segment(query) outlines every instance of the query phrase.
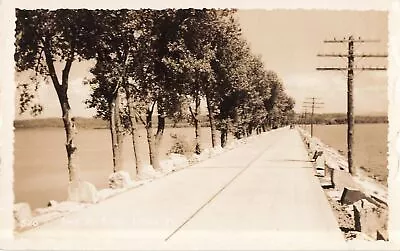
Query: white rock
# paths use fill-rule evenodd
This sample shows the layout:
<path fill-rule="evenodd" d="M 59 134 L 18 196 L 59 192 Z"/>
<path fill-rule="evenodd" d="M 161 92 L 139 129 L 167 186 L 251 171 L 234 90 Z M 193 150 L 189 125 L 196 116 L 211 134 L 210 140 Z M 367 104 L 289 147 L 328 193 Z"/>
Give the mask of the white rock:
<path fill-rule="evenodd" d="M 122 188 L 128 187 L 132 182 L 132 181 L 128 172 L 124 171 L 117 171 L 119 172 L 112 173 L 109 177 L 108 179 L 109 183 L 109 187 L 113 189 Z"/>
<path fill-rule="evenodd" d="M 209 151 L 210 153 L 210 157 L 213 157 L 220 154 L 224 152 L 223 148 L 221 146 L 217 146 L 213 148 L 212 147 Z"/>
<path fill-rule="evenodd" d="M 164 173 L 168 173 L 174 170 L 174 164 L 172 160 L 170 159 L 166 159 L 168 160 L 164 160 L 160 161 L 160 167 L 162 172 Z"/>
<path fill-rule="evenodd" d="M 169 155 L 169 157 L 173 162 L 173 166 L 174 164 L 175 169 L 181 169 L 186 167 L 189 166 L 189 163 L 187 158 L 183 155 L 177 154 L 173 154 L 173 153 Z"/>
<path fill-rule="evenodd" d="M 48 207 L 50 207 L 54 206 L 58 204 L 58 202 L 54 200 L 50 200 L 48 203 Z"/>
<path fill-rule="evenodd" d="M 144 180 L 153 179 L 161 176 L 162 174 L 161 172 L 157 172 L 152 166 L 153 165 L 143 165 L 138 171 L 138 178 L 142 180 Z"/>
<path fill-rule="evenodd" d="M 31 209 L 28 203 L 17 203 L 16 205 L 15 203 L 13 209 L 14 219 L 17 227 L 25 227 L 29 225 L 32 220 L 32 214 Z"/>
<path fill-rule="evenodd" d="M 199 156 L 198 154 L 197 156 L 200 162 L 201 161 L 205 161 L 203 160 L 209 159 L 209 153 L 207 150 L 206 152 L 202 152 Z"/>
<path fill-rule="evenodd" d="M 94 185 L 88 182 L 84 181 L 78 181 L 74 182 L 70 182 L 69 186 L 68 187 L 68 200 L 71 201 L 75 202 L 92 203 L 97 203 L 99 198 L 98 199 L 98 195 L 97 190 Z"/>
<path fill-rule="evenodd" d="M 209 158 L 211 154 L 210 151 L 210 149 L 208 148 L 204 149 L 203 149 L 199 156 L 201 160 L 204 160 Z"/>
<path fill-rule="evenodd" d="M 341 196 L 341 192 L 337 190 L 330 190 L 332 191 L 327 190 L 326 193 L 329 197 L 335 200 L 340 200 Z"/>
<path fill-rule="evenodd" d="M 377 209 L 377 206 L 374 204 L 370 202 L 366 199 L 362 199 L 358 201 L 353 204 L 356 205 L 360 210 L 362 209 L 369 210 L 373 210 Z"/>
<path fill-rule="evenodd" d="M 318 156 L 316 160 L 316 168 L 325 170 L 325 165 L 326 161 L 325 156 L 322 152 L 322 155 Z"/>
<path fill-rule="evenodd" d="M 316 169 L 316 171 L 315 171 L 317 176 L 320 177 L 324 177 L 326 174 L 324 169 Z"/>
<path fill-rule="evenodd" d="M 318 149 L 317 148 L 316 144 L 314 140 L 311 140 L 310 143 L 310 151 L 311 149 L 313 153 L 314 152 Z"/>
<path fill-rule="evenodd" d="M 200 155 L 196 154 L 192 154 L 188 159 L 189 164 L 193 164 L 197 163 L 201 161 Z"/>
<path fill-rule="evenodd" d="M 232 150 L 233 149 L 238 145 L 234 142 L 236 141 L 232 142 L 226 145 L 225 148 L 225 149 Z"/>

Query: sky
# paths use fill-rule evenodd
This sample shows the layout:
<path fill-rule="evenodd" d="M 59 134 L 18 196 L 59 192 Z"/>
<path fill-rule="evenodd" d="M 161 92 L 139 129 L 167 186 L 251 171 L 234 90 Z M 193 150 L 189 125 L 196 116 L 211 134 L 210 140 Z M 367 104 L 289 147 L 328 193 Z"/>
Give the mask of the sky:
<path fill-rule="evenodd" d="M 346 73 L 338 71 L 331 72 L 323 71 L 317 71 L 315 67 L 336 66 L 344 66 L 348 63 L 342 58 L 325 58 L 317 57 L 317 53 L 347 53 L 347 47 L 343 44 L 325 44 L 322 40 L 347 37 L 351 35 L 365 39 L 379 39 L 380 43 L 357 44 L 355 48 L 357 53 L 387 54 L 388 37 L 387 12 L 381 11 L 288 10 L 239 10 L 237 14 L 238 21 L 242 29 L 243 35 L 248 42 L 253 53 L 261 55 L 266 69 L 275 71 L 282 81 L 288 94 L 294 98 L 296 103 L 295 109 L 297 113 L 303 111 L 303 102 L 308 98 L 317 97 L 319 101 L 325 103 L 315 112 L 322 113 L 345 113 L 347 108 L 347 86 Z M 364 71 L 355 73 L 354 88 L 354 100 L 355 114 L 362 115 L 387 114 L 387 78 L 386 71 Z M 88 87 L 81 85 L 85 78 L 90 77 L 88 72 L 94 61 L 74 63 L 71 70 L 70 79 L 69 96 L 74 116 L 91 117 L 95 111 L 86 108 L 83 102 L 88 95 L 89 91 Z M 61 112 L 55 91 L 51 84 L 43 84 L 39 90 L 39 100 L 44 106 L 44 111 L 38 118 L 51 117 L 59 117 Z M 356 66 L 387 66 L 387 59 L 356 59 Z M 29 114 L 20 115 L 16 113 L 16 119 L 23 119 L 30 118 Z M 16 79 L 18 81 L 25 78 L 21 73 Z M 61 70 L 62 65 L 57 65 L 57 69 Z"/>
<path fill-rule="evenodd" d="M 347 111 L 347 73 L 339 71 L 317 71 L 315 67 L 338 66 L 346 66 L 347 62 L 345 58 L 337 58 L 317 57 L 317 53 L 347 53 L 347 44 L 331 44 L 323 43 L 323 40 L 347 37 L 351 35 L 365 39 L 379 39 L 381 43 L 357 44 L 355 48 L 356 52 L 363 53 L 386 54 L 388 38 L 387 12 L 373 11 L 332 11 L 310 10 L 287 10 L 275 11 L 253 10 L 239 12 L 239 20 L 244 35 L 250 43 L 253 52 L 261 55 L 267 69 L 274 70 L 280 76 L 289 95 L 295 98 L 297 112 L 302 111 L 305 98 L 316 97 L 325 104 L 315 112 L 327 113 Z M 356 114 L 374 114 L 387 112 L 387 78 L 386 71 L 365 71 L 356 73 L 354 81 L 354 105 Z M 363 66 L 387 66 L 387 59 L 356 59 L 356 65 Z"/>

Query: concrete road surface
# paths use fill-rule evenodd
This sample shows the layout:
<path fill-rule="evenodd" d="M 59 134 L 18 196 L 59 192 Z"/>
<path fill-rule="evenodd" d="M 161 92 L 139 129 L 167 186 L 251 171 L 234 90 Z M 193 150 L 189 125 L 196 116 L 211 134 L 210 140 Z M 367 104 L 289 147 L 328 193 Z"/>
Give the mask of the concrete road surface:
<path fill-rule="evenodd" d="M 151 182 L 73 214 L 21 234 L 17 238 L 17 247 L 35 249 L 63 248 L 68 249 L 79 248 L 102 249 L 107 250 L 126 249 L 130 250 L 179 249 L 247 250 L 254 249 L 275 249 L 279 248 L 316 250 L 327 249 L 346 249 L 344 238 L 338 227 L 332 211 L 315 175 L 298 131 L 285 128 L 264 133 L 249 143 L 211 159 Z"/>

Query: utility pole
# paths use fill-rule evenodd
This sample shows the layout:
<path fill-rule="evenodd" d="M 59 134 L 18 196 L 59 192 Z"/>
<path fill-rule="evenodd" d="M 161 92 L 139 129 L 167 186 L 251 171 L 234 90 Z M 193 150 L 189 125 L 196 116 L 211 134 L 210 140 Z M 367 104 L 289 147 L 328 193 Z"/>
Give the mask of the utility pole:
<path fill-rule="evenodd" d="M 304 107 L 304 129 L 306 129 L 307 125 L 307 108 Z"/>
<path fill-rule="evenodd" d="M 347 58 L 347 67 L 318 67 L 315 69 L 322 71 L 347 71 L 347 118 L 348 128 L 347 132 L 348 160 L 348 167 L 350 174 L 353 174 L 353 149 L 354 127 L 354 116 L 353 91 L 354 71 L 379 71 L 386 70 L 386 67 L 356 67 L 354 64 L 354 60 L 356 57 L 361 58 L 386 58 L 388 55 L 380 54 L 356 54 L 354 51 L 354 43 L 366 43 L 379 42 L 379 40 L 366 40 L 360 38 L 356 39 L 352 36 L 348 36 L 350 37 L 338 40 L 325 40 L 324 43 L 343 43 L 347 44 L 348 50 L 347 54 L 319 54 L 316 56 L 323 57 L 336 57 Z"/>
<path fill-rule="evenodd" d="M 314 113 L 316 108 L 322 108 L 321 106 L 317 106 L 317 105 L 321 105 L 325 103 L 321 102 L 318 102 L 316 97 L 311 97 L 313 98 L 306 98 L 309 100 L 303 102 L 303 107 L 306 108 L 311 108 L 311 117 L 310 119 L 311 137 L 313 137 L 313 133 L 314 117 Z"/>
<path fill-rule="evenodd" d="M 302 111 L 301 120 L 301 124 L 303 129 L 305 129 L 306 119 L 306 109 L 304 109 L 303 113 Z"/>

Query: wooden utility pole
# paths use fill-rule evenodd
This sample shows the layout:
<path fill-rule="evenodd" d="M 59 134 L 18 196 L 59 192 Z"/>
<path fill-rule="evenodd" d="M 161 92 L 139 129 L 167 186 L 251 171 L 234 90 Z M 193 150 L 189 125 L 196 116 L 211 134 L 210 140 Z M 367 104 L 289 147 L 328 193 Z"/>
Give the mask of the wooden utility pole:
<path fill-rule="evenodd" d="M 352 36 L 348 36 L 350 37 L 339 40 L 325 40 L 324 43 L 348 43 L 348 54 L 319 54 L 316 56 L 323 57 L 343 57 L 347 58 L 347 67 L 319 67 L 315 69 L 325 71 L 347 71 L 347 118 L 348 128 L 347 132 L 348 160 L 348 168 L 350 173 L 353 174 L 353 153 L 354 123 L 354 117 L 353 90 L 354 70 L 363 71 L 377 71 L 386 70 L 386 67 L 356 67 L 354 64 L 354 60 L 356 57 L 363 58 L 384 58 L 388 55 L 380 54 L 356 54 L 354 51 L 354 43 L 362 43 L 379 42 L 379 40 L 366 40 L 360 38 L 356 39 Z"/>
<path fill-rule="evenodd" d="M 321 105 L 325 103 L 319 102 L 318 102 L 316 97 L 311 97 L 313 98 L 306 98 L 310 101 L 304 101 L 303 103 L 303 107 L 306 108 L 311 108 L 310 129 L 311 135 L 312 138 L 313 134 L 314 116 L 315 109 L 319 108 L 323 108 L 321 106 L 317 106 L 317 105 Z"/>
<path fill-rule="evenodd" d="M 303 116 L 302 123 L 303 128 L 306 129 L 306 124 L 307 124 L 306 120 L 306 116 L 307 112 L 306 108 L 304 108 Z"/>

